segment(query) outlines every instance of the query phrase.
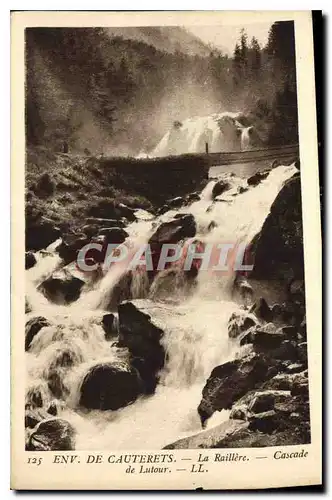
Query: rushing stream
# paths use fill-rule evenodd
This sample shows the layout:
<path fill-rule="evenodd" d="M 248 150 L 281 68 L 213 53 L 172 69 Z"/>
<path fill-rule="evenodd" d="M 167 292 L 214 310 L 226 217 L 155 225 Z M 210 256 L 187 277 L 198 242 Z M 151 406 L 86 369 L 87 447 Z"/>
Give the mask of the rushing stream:
<path fill-rule="evenodd" d="M 154 295 L 155 284 L 149 289 L 146 275 L 142 273 L 135 274 L 131 291 L 135 298 L 152 301 L 165 334 L 162 341 L 168 356 L 166 365 L 162 371 L 159 384 L 154 395 L 141 397 L 131 405 L 116 411 L 84 411 L 78 408 L 79 391 L 81 382 L 89 367 L 97 362 L 112 361 L 121 357 L 121 350 L 111 346 L 112 342 L 106 340 L 100 321 L 113 289 L 126 271 L 121 263 L 111 267 L 92 289 L 83 290 L 79 299 L 69 306 L 51 304 L 37 289 L 38 285 L 61 265 L 61 260 L 55 252 L 53 243 L 45 252 L 37 252 L 37 264 L 27 271 L 27 299 L 33 310 L 26 317 L 45 316 L 53 326 L 45 327 L 36 335 L 27 354 L 28 390 L 40 389 L 47 402 L 55 398 L 50 394 L 47 382 L 56 373 L 64 388 L 62 398 L 63 407 L 59 415 L 73 424 L 77 431 L 76 449 L 159 449 L 177 439 L 201 431 L 201 426 L 197 411 L 202 389 L 206 380 L 215 366 L 235 357 L 240 348 L 235 341 L 228 338 L 227 325 L 230 315 L 241 306 L 232 301 L 229 293 L 232 274 L 219 275 L 206 271 L 199 272 L 194 293 L 187 297 L 178 295 L 174 286 L 169 291 L 169 297 L 161 299 Z M 126 229 L 133 248 L 142 243 L 146 242 L 161 222 L 169 220 L 177 213 L 190 213 L 194 215 L 197 225 L 197 238 L 205 243 L 240 242 L 249 243 L 260 230 L 274 200 L 284 182 L 296 172 L 295 166 L 281 166 L 272 170 L 267 178 L 257 186 L 239 192 L 239 188 L 247 184 L 243 178 L 227 174 L 232 187 L 212 204 L 212 190 L 214 185 L 224 174 L 214 168 L 214 177 L 203 190 L 199 200 L 188 206 L 173 210 L 155 218 L 141 210 L 136 215 L 140 218 Z M 217 413 L 208 421 L 209 428 L 229 417 L 227 411 Z M 74 361 L 69 364 L 64 363 L 64 352 Z M 215 227 L 207 231 L 212 220 Z"/>

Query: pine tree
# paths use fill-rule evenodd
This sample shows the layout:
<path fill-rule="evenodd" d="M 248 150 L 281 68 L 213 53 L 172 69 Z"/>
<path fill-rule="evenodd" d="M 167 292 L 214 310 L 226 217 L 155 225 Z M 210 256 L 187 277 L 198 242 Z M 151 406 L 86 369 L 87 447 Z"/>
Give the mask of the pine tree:
<path fill-rule="evenodd" d="M 253 36 L 251 40 L 250 48 L 251 56 L 251 68 L 254 74 L 256 74 L 260 71 L 261 67 L 261 49 L 258 41 L 257 38 Z"/>
<path fill-rule="evenodd" d="M 240 46 L 240 53 L 242 70 L 244 75 L 246 75 L 248 63 L 248 39 L 246 31 L 242 27 L 241 31 Z"/>

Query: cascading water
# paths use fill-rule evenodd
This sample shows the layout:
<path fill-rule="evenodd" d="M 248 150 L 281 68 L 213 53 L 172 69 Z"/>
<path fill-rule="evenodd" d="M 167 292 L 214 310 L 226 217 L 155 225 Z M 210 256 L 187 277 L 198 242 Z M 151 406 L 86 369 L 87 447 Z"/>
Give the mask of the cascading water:
<path fill-rule="evenodd" d="M 159 156 L 176 155 L 190 153 L 205 153 L 207 147 L 209 152 L 215 152 L 237 150 L 241 150 L 249 148 L 255 135 L 255 144 L 258 138 L 252 126 L 248 127 L 242 125 L 239 120 L 241 120 L 241 113 L 224 112 L 207 116 L 190 118 L 183 121 L 175 121 L 172 127 L 163 137 L 150 156 Z"/>
<path fill-rule="evenodd" d="M 199 271 L 196 288 L 191 294 L 177 301 L 173 291 L 164 300 L 156 299 L 152 293 L 147 304 L 152 304 L 164 331 L 162 342 L 167 354 L 167 362 L 160 375 L 160 381 L 154 395 L 141 397 L 132 404 L 117 411 L 82 411 L 78 406 L 80 384 L 89 367 L 98 362 L 107 362 L 126 358 L 126 350 L 113 346 L 106 340 L 100 321 L 114 287 L 127 271 L 120 263 L 112 266 L 92 290 L 83 290 L 80 298 L 70 306 L 58 306 L 50 303 L 35 287 L 62 264 L 54 250 L 49 248 L 46 254 L 39 253 L 36 266 L 27 272 L 27 298 L 32 310 L 29 316 L 44 315 L 51 325 L 42 328 L 32 341 L 27 357 L 28 380 L 27 403 L 38 390 L 46 403 L 57 397 L 63 403 L 59 415 L 73 424 L 77 431 L 76 449 L 158 449 L 179 438 L 198 432 L 201 428 L 197 410 L 205 381 L 214 367 L 234 357 L 239 350 L 237 342 L 228 338 L 227 327 L 229 316 L 241 307 L 230 299 L 228 284 L 233 275 L 222 276 L 205 271 Z M 244 183 L 243 179 L 223 174 L 208 183 L 202 192 L 199 200 L 190 205 L 155 218 L 146 213 L 140 214 L 139 220 L 128 227 L 128 241 L 133 249 L 145 242 L 160 223 L 171 218 L 177 213 L 190 213 L 194 215 L 197 225 L 197 239 L 205 243 L 242 242 L 249 243 L 259 231 L 282 184 L 296 172 L 295 166 L 281 166 L 271 171 L 268 177 L 257 186 L 241 192 Z M 150 290 L 146 274 L 136 273 L 130 287 L 134 297 L 146 299 Z M 217 181 L 225 176 L 231 185 L 230 189 L 213 201 L 212 190 Z M 209 428 L 228 417 L 228 411 L 214 414 L 208 423 Z"/>

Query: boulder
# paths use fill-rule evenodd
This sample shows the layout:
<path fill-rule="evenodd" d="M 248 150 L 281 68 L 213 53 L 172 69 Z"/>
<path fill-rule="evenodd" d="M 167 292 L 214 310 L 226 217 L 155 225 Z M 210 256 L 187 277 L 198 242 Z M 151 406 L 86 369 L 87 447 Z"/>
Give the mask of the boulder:
<path fill-rule="evenodd" d="M 36 263 L 36 258 L 33 252 L 30 251 L 25 253 L 25 269 L 27 270 L 33 267 Z"/>
<path fill-rule="evenodd" d="M 91 217 L 101 219 L 121 219 L 124 217 L 130 221 L 136 221 L 135 210 L 121 203 L 118 203 L 112 200 L 102 199 L 96 204 L 90 207 L 88 212 Z"/>
<path fill-rule="evenodd" d="M 25 411 L 25 428 L 27 428 L 31 429 L 35 428 L 37 424 L 46 419 L 49 418 L 49 414 L 42 408 L 26 408 Z"/>
<path fill-rule="evenodd" d="M 58 406 L 56 401 L 52 401 L 49 405 L 47 409 L 47 413 L 53 416 L 57 416 L 58 412 Z"/>
<path fill-rule="evenodd" d="M 238 419 L 241 411 L 243 421 L 252 419 L 254 415 L 264 413 L 275 409 L 275 403 L 284 403 L 290 399 L 291 397 L 290 391 L 280 390 L 266 390 L 260 389 L 251 391 L 244 396 L 233 406 L 230 414 L 230 418 Z"/>
<path fill-rule="evenodd" d="M 186 201 L 184 197 L 179 196 L 166 201 L 165 205 L 166 205 L 171 209 L 179 208 L 184 205 Z"/>
<path fill-rule="evenodd" d="M 217 181 L 212 190 L 212 197 L 213 199 L 222 194 L 231 188 L 231 184 L 225 180 L 221 179 L 222 180 Z"/>
<path fill-rule="evenodd" d="M 249 186 L 256 186 L 263 180 L 267 178 L 270 172 L 270 169 L 259 172 L 257 172 L 246 180 Z"/>
<path fill-rule="evenodd" d="M 148 303 L 145 301 L 137 300 L 130 302 L 124 302 L 120 304 L 118 308 L 119 318 L 119 347 L 127 347 L 130 353 L 132 365 L 138 370 L 145 386 L 145 392 L 150 393 L 154 392 L 158 379 L 158 373 L 164 365 L 165 357 L 165 352 L 163 347 L 160 342 L 163 335 L 163 330 L 155 324 L 150 314 L 143 312 L 140 308 Z"/>
<path fill-rule="evenodd" d="M 53 222 L 49 221 L 44 221 L 40 219 L 35 221 L 31 219 L 27 216 L 26 222 L 25 237 L 25 241 L 26 249 L 36 251 L 43 249 L 47 247 L 61 236 L 61 232 L 60 228 L 56 226 Z"/>
<path fill-rule="evenodd" d="M 29 348 L 33 339 L 43 327 L 51 326 L 50 325 L 50 323 L 45 317 L 41 316 L 37 316 L 32 318 L 28 321 L 27 322 L 25 326 L 25 350 L 27 351 Z"/>
<path fill-rule="evenodd" d="M 231 338 L 237 338 L 240 334 L 244 332 L 250 328 L 258 324 L 257 318 L 253 314 L 249 314 L 245 310 L 237 313 L 233 313 L 230 318 L 228 324 L 228 336 Z"/>
<path fill-rule="evenodd" d="M 128 234 L 124 229 L 116 227 L 106 227 L 99 230 L 99 235 L 105 236 L 107 244 L 120 244 L 124 242 L 129 235 Z"/>
<path fill-rule="evenodd" d="M 242 358 L 227 362 L 215 368 L 212 372 L 203 389 L 202 396 L 198 411 L 203 426 L 206 420 L 216 411 L 226 409 L 230 409 L 235 402 L 249 391 L 261 385 L 264 381 L 272 376 L 277 370 L 276 364 L 272 359 L 256 353 L 252 353 Z"/>
<path fill-rule="evenodd" d="M 77 260 L 77 255 L 80 250 L 89 242 L 89 237 L 82 233 L 80 234 L 65 234 L 62 238 L 61 244 L 57 247 L 57 251 L 59 255 L 64 261 L 65 264 L 68 264 Z"/>
<path fill-rule="evenodd" d="M 186 203 L 189 204 L 199 201 L 200 201 L 201 197 L 199 192 L 195 192 L 188 194 L 185 199 L 186 199 Z"/>
<path fill-rule="evenodd" d="M 82 231 L 86 234 L 88 234 L 87 230 L 83 228 L 92 226 L 98 228 L 108 227 L 112 227 L 125 228 L 126 224 L 124 219 L 117 219 L 103 218 L 91 217 L 86 219 L 86 223 L 87 225 L 82 228 Z"/>
<path fill-rule="evenodd" d="M 104 314 L 102 320 L 102 325 L 105 332 L 105 340 L 109 340 L 114 337 L 114 336 L 116 332 L 116 328 L 117 324 L 115 315 L 112 313 L 107 313 L 109 314 Z"/>
<path fill-rule="evenodd" d="M 236 440 L 237 434 L 248 429 L 249 424 L 240 420 L 236 420 L 228 420 L 213 428 L 188 437 L 183 438 L 164 447 L 163 449 L 186 449 L 213 448 L 217 448 L 224 447 L 220 444 L 229 437 L 230 438 Z"/>
<path fill-rule="evenodd" d="M 301 191 L 300 174 L 296 174 L 286 182 L 275 199 L 271 207 L 270 212 L 263 225 L 260 233 L 253 246 L 254 262 L 254 267 L 250 277 L 257 279 L 287 279 L 290 277 L 301 280 L 304 274 L 303 253 L 302 217 L 301 204 Z"/>
<path fill-rule="evenodd" d="M 68 270 L 63 269 L 55 272 L 49 277 L 39 285 L 38 289 L 42 291 L 47 298 L 53 302 L 59 304 L 67 304 L 72 302 L 78 299 L 80 295 L 81 290 L 85 283 L 84 281 L 72 275 Z"/>
<path fill-rule="evenodd" d="M 260 298 L 256 303 L 254 303 L 249 312 L 252 314 L 254 314 L 260 319 L 268 322 L 272 321 L 273 317 L 273 314 L 269 306 L 264 298 Z"/>
<path fill-rule="evenodd" d="M 281 329 L 277 330 L 276 326 L 272 323 L 268 323 L 262 326 L 253 327 L 241 337 L 240 345 L 252 344 L 256 347 L 260 347 L 264 349 L 274 349 L 278 348 L 285 339 L 285 335 Z"/>
<path fill-rule="evenodd" d="M 81 384 L 79 405 L 87 409 L 110 410 L 116 410 L 129 404 L 135 401 L 142 392 L 142 382 L 137 370 L 126 362 L 99 363 L 89 369 Z"/>
<path fill-rule="evenodd" d="M 39 423 L 31 435 L 28 443 L 27 450 L 32 451 L 67 451 L 75 449 L 75 438 L 76 432 L 72 425 L 67 421 L 63 419 L 54 418 L 52 419 L 44 420 Z"/>
<path fill-rule="evenodd" d="M 287 391 L 291 391 L 294 385 L 308 385 L 308 377 L 307 370 L 299 373 L 279 373 L 269 380 L 262 385 L 262 389 L 281 390 Z"/>

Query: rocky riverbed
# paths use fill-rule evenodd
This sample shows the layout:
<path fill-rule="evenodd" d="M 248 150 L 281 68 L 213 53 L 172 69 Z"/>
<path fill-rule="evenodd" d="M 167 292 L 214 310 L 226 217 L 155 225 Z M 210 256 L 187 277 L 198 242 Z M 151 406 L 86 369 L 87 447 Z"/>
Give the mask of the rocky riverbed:
<path fill-rule="evenodd" d="M 84 214 L 72 224 L 35 214 L 35 207 L 28 213 L 26 267 L 27 278 L 25 347 L 27 356 L 26 425 L 26 448 L 32 450 L 56 450 L 106 448 L 229 448 L 310 443 L 308 375 L 299 172 L 294 165 L 278 167 L 243 179 L 226 173 L 213 180 L 200 192 L 187 189 L 187 193 L 143 207 L 132 200 L 130 206 L 115 198 L 86 202 Z M 198 258 L 185 271 L 177 261 L 162 271 L 148 271 L 139 266 L 130 270 L 114 265 L 106 272 L 101 265 L 105 256 L 98 252 L 89 254 L 90 262 L 98 265 L 93 272 L 82 272 L 76 265 L 79 250 L 88 243 L 136 246 L 142 243 L 150 244 L 152 263 L 158 261 L 164 244 L 179 244 L 185 255 L 188 243 L 194 240 L 202 250 L 211 242 L 230 241 L 231 237 L 237 242 L 245 240 L 254 264 L 253 270 L 242 275 L 240 288 L 234 274 L 211 275 L 202 269 Z M 59 199 L 53 192 L 52 211 Z M 244 287 L 249 293 L 249 305 L 243 294 Z"/>

